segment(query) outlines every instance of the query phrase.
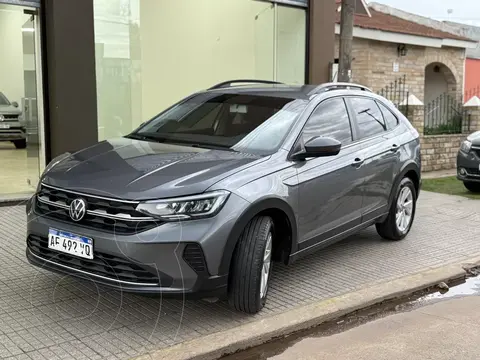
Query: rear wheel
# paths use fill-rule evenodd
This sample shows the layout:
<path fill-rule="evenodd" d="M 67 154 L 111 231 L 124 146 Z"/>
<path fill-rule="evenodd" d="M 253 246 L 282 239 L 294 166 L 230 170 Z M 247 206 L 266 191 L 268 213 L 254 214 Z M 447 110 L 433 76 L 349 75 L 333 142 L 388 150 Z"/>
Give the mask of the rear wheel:
<path fill-rule="evenodd" d="M 229 304 L 239 311 L 252 314 L 259 312 L 264 307 L 267 296 L 272 265 L 272 257 L 274 230 L 273 221 L 269 216 L 257 216 L 249 222 L 243 231 L 238 242 L 232 261 L 229 284 Z"/>
<path fill-rule="evenodd" d="M 474 182 L 463 181 L 465 182 L 464 183 L 465 188 L 471 192 L 478 193 L 480 192 L 480 183 Z"/>
<path fill-rule="evenodd" d="M 25 149 L 26 147 L 26 139 L 23 139 L 19 140 L 14 140 L 13 142 L 16 148 L 19 149 Z"/>
<path fill-rule="evenodd" d="M 396 195 L 392 204 L 388 215 L 384 222 L 376 224 L 376 228 L 379 235 L 388 240 L 401 240 L 406 237 L 412 225 L 414 219 L 416 207 L 416 190 L 411 178 L 403 178 L 396 190 Z"/>

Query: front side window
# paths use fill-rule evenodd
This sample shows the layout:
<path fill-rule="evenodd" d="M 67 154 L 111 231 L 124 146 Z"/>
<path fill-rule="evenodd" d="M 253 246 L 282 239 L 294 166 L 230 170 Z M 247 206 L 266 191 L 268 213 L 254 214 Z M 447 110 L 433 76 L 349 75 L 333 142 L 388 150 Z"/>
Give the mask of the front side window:
<path fill-rule="evenodd" d="M 241 152 L 265 155 L 273 153 L 278 150 L 293 124 L 306 107 L 308 101 L 281 97 L 252 95 L 246 94 L 220 94 L 204 93 L 192 97 L 164 112 L 130 135 L 130 137 L 143 137 L 154 141 L 184 144 L 199 147 L 228 149 Z"/>
<path fill-rule="evenodd" d="M 304 143 L 317 136 L 331 137 L 339 141 L 343 144 L 347 144 L 352 142 L 352 135 L 350 122 L 345 103 L 343 98 L 332 98 L 324 101 L 315 109 L 304 128 L 303 133 L 303 139 Z"/>
<path fill-rule="evenodd" d="M 371 99 L 358 97 L 359 98 L 350 98 L 350 102 L 357 121 L 358 126 L 360 131 L 360 137 L 365 138 L 385 132 L 387 129 L 381 112 L 375 101 Z"/>

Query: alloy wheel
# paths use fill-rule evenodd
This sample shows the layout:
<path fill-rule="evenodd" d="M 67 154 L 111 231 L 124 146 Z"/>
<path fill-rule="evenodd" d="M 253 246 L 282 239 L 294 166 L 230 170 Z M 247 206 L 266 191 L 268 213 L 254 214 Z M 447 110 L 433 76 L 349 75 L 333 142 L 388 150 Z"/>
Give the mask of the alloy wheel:
<path fill-rule="evenodd" d="M 260 297 L 262 300 L 266 296 L 268 288 L 268 284 L 271 267 L 272 253 L 272 235 L 271 231 L 268 235 L 267 239 L 263 258 L 263 262 L 261 274 Z"/>
<path fill-rule="evenodd" d="M 397 200 L 396 217 L 396 223 L 397 227 L 400 232 L 404 233 L 408 230 L 412 220 L 413 210 L 413 194 L 410 188 L 406 186 L 401 190 Z"/>

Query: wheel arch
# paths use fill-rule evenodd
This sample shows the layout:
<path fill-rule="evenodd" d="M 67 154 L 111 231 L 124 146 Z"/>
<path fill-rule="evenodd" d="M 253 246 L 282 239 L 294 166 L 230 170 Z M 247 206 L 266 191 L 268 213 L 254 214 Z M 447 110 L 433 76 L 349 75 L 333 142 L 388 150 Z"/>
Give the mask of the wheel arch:
<path fill-rule="evenodd" d="M 274 256 L 277 260 L 280 259 L 286 263 L 288 263 L 289 255 L 297 241 L 297 225 L 294 211 L 288 203 L 282 199 L 278 198 L 265 198 L 254 203 L 245 211 L 240 216 L 233 227 L 228 237 L 220 264 L 218 274 L 225 274 L 229 273 L 232 257 L 238 242 L 240 235 L 248 223 L 255 217 L 259 215 L 263 215 L 272 217 L 276 231 L 283 234 L 281 238 L 275 241 Z M 277 252 L 280 248 L 281 252 Z"/>
<path fill-rule="evenodd" d="M 421 186 L 421 175 L 420 168 L 417 163 L 412 161 L 405 164 L 400 171 L 395 180 L 389 199 L 389 209 L 394 199 L 396 194 L 396 190 L 399 184 L 403 178 L 408 177 L 411 179 L 415 186 L 416 194 L 416 198 L 418 199 L 419 194 Z"/>

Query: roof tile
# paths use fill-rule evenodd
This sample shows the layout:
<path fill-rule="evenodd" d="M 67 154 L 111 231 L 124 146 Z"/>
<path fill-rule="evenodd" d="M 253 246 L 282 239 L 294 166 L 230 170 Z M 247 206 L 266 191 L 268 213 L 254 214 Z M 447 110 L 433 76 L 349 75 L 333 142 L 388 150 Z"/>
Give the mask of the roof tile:
<path fill-rule="evenodd" d="M 388 14 L 380 12 L 370 8 L 371 17 L 356 14 L 354 17 L 355 26 L 361 28 L 399 33 L 434 38 L 472 41 L 471 39 L 446 32 L 429 27 Z M 336 22 L 340 24 L 340 14 L 337 10 L 336 15 Z"/>

